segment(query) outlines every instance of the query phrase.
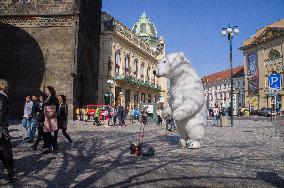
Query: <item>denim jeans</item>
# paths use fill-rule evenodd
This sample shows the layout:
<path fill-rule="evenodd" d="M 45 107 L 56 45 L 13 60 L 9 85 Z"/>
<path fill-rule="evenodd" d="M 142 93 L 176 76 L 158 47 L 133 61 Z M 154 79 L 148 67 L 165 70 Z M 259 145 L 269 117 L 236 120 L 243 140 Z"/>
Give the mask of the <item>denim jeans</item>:
<path fill-rule="evenodd" d="M 214 114 L 213 125 L 219 125 L 219 118 L 216 114 L 215 116 Z"/>
<path fill-rule="evenodd" d="M 29 136 L 32 140 L 35 136 L 36 130 L 38 126 L 38 124 L 37 120 L 33 118 L 30 123 L 30 125 L 28 129 L 28 138 Z"/>
<path fill-rule="evenodd" d="M 22 122 L 22 126 L 26 129 L 27 133 L 27 137 L 29 137 L 29 130 L 28 132 L 31 123 L 32 122 L 27 119 L 29 118 L 23 118 Z"/>

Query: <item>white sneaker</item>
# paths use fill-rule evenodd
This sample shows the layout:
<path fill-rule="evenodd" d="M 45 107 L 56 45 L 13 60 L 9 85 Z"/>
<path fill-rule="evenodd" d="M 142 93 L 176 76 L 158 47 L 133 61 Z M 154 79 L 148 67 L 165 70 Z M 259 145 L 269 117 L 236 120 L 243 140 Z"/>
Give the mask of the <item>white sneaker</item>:
<path fill-rule="evenodd" d="M 73 148 L 75 143 L 72 141 L 70 144 L 70 148 Z"/>

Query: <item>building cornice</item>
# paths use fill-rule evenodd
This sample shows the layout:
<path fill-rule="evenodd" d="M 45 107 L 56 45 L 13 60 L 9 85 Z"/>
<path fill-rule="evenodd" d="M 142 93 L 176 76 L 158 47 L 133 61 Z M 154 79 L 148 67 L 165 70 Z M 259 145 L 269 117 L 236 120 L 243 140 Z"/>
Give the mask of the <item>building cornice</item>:
<path fill-rule="evenodd" d="M 275 28 L 267 28 L 262 34 L 257 37 L 253 37 L 251 40 L 250 38 L 250 42 L 244 42 L 245 44 L 241 47 L 238 49 L 245 51 L 243 50 L 247 50 L 253 47 L 264 43 L 265 42 L 270 41 L 274 39 L 278 38 L 282 36 L 284 36 L 284 30 L 283 28 L 279 29 Z"/>
<path fill-rule="evenodd" d="M 74 15 L 57 15 L 55 16 L 33 16 L 13 17 L 0 17 L 0 24 L 2 24 L 1 28 L 2 27 L 6 25 L 7 27 L 11 26 L 22 27 L 35 27 L 54 26 L 60 27 L 69 26 L 75 26 L 77 21 L 78 17 Z"/>

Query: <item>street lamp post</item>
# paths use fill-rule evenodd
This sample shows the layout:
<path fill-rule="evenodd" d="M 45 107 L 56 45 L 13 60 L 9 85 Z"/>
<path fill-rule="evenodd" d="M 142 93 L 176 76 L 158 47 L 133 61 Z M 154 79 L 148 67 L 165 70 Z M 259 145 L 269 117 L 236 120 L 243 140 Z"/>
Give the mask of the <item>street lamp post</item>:
<path fill-rule="evenodd" d="M 231 116 L 231 127 L 235 126 L 233 124 L 233 74 L 232 57 L 232 41 L 234 33 L 237 34 L 239 33 L 239 29 L 237 27 L 239 26 L 230 27 L 230 25 L 229 24 L 227 28 L 222 28 L 222 30 L 221 34 L 224 36 L 228 35 L 228 39 L 230 47 L 230 64 L 231 72 L 230 70 L 231 80 L 231 91 L 230 100 Z"/>
<path fill-rule="evenodd" d="M 110 99 L 110 106 L 112 106 L 112 94 L 113 96 L 111 89 L 112 89 L 115 82 L 114 80 L 107 80 L 107 84 L 109 85 L 110 91 L 109 95 Z"/>

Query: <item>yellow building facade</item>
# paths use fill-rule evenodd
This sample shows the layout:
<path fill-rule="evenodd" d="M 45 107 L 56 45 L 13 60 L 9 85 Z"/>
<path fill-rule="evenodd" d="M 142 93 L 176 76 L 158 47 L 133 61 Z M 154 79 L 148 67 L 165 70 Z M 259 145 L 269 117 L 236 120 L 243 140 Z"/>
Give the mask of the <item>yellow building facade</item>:
<path fill-rule="evenodd" d="M 256 31 L 256 34 L 251 37 L 243 42 L 243 46 L 240 48 L 243 52 L 244 56 L 244 70 L 246 75 L 245 84 L 245 99 L 246 107 L 253 107 L 256 111 L 264 107 L 270 107 L 274 108 L 274 97 L 270 93 L 269 86 L 269 82 L 268 78 L 270 74 L 275 73 L 280 73 L 282 77 L 282 86 L 281 90 L 277 94 L 277 101 L 281 110 L 284 110 L 284 91 L 283 87 L 284 67 L 283 55 L 284 49 L 284 18 L 274 23 Z"/>
<path fill-rule="evenodd" d="M 107 13 L 102 13 L 100 44 L 100 63 L 99 78 L 98 101 L 100 104 L 104 104 L 121 105 L 129 108 L 140 107 L 141 104 L 156 103 L 167 103 L 167 80 L 164 78 L 158 78 L 152 73 L 157 67 L 158 61 L 165 56 L 165 43 L 163 37 L 158 40 L 155 26 L 144 13 L 133 27 L 131 30 Z"/>

